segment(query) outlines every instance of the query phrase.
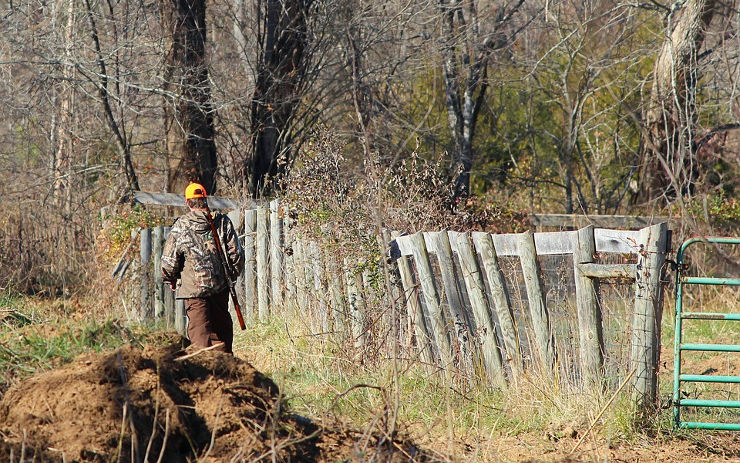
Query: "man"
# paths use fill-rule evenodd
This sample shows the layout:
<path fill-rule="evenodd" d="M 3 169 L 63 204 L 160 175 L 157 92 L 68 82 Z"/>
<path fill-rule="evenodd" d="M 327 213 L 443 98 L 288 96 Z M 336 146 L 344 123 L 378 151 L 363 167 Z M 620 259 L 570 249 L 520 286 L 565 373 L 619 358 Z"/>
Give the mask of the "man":
<path fill-rule="evenodd" d="M 195 348 L 204 348 L 221 344 L 214 348 L 232 354 L 233 328 L 231 317 L 228 311 L 229 290 L 221 260 L 223 256 L 218 253 L 209 221 L 210 212 L 208 208 L 205 187 L 196 183 L 191 183 L 185 189 L 186 206 L 191 210 L 176 220 L 164 245 L 162 256 L 162 271 L 164 280 L 176 291 L 176 298 L 184 299 L 188 322 L 188 337 Z M 230 267 L 236 274 L 230 275 L 233 281 L 243 269 L 244 253 L 232 223 L 228 217 L 217 213 L 213 220 L 222 248 L 227 255 Z"/>

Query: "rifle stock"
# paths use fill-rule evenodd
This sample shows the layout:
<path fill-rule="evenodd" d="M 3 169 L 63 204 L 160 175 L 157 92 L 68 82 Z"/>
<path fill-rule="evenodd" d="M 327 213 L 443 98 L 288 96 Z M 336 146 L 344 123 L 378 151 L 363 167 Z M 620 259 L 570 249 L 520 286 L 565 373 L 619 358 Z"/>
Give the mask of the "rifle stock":
<path fill-rule="evenodd" d="M 210 210 L 207 210 L 207 216 L 211 229 L 220 262 L 221 262 L 224 274 L 234 306 L 235 311 L 238 319 L 239 325 L 242 330 L 247 329 L 242 315 L 240 306 L 231 276 L 231 272 L 229 266 L 228 256 L 221 245 L 220 241 Z"/>

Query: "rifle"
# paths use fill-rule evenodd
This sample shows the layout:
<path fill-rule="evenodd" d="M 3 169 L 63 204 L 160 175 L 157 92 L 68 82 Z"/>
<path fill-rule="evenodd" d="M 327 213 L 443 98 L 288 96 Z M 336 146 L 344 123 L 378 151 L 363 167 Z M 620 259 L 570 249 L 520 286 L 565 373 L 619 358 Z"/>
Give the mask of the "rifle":
<path fill-rule="evenodd" d="M 218 258 L 221 263 L 227 283 L 241 330 L 245 330 L 246 326 L 243 318 L 237 296 L 231 276 L 232 274 L 228 257 L 221 245 L 220 240 L 209 208 L 206 212 L 216 247 Z"/>

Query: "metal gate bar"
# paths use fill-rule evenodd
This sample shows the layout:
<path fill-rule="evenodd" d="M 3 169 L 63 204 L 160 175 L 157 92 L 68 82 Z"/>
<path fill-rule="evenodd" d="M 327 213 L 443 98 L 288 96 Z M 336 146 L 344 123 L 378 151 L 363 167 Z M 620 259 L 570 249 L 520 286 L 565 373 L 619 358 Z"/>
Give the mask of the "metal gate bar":
<path fill-rule="evenodd" d="M 686 249 L 692 244 L 697 242 L 721 244 L 740 244 L 740 238 L 718 237 L 712 237 L 704 239 L 693 238 L 684 242 L 678 252 L 676 259 L 677 268 L 676 277 L 676 304 L 674 350 L 674 380 L 673 403 L 675 424 L 677 428 L 740 431 L 740 423 L 695 422 L 687 421 L 681 421 L 681 407 L 703 407 L 740 408 L 740 401 L 691 399 L 681 398 L 681 392 L 680 387 L 682 382 L 722 383 L 731 384 L 740 384 L 740 376 L 699 375 L 693 374 L 681 374 L 681 352 L 686 351 L 725 352 L 740 352 L 740 345 L 720 344 L 682 343 L 682 336 L 683 320 L 713 320 L 740 321 L 740 314 L 736 313 L 682 312 L 683 286 L 688 284 L 695 285 L 707 285 L 740 286 L 740 279 L 734 278 L 690 277 L 680 275 L 684 269 L 683 260 Z"/>

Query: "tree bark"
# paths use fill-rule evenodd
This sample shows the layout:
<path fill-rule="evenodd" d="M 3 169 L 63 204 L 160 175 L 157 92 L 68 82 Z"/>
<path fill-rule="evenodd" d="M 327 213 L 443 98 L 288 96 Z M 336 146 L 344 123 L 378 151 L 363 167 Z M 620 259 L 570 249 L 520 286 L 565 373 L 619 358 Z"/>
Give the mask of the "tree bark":
<path fill-rule="evenodd" d="M 704 41 L 707 29 L 718 7 L 716 0 L 688 0 L 680 10 L 670 12 L 666 29 L 666 37 L 655 65 L 649 102 L 643 113 L 644 124 L 643 145 L 639 198 L 644 201 L 654 200 L 663 195 L 674 197 L 688 193 L 694 180 L 690 166 L 693 155 L 692 144 L 696 118 L 696 105 L 695 96 L 698 71 L 697 55 Z"/>
<path fill-rule="evenodd" d="M 252 144 L 252 155 L 247 167 L 247 175 L 253 198 L 277 189 L 279 178 L 285 171 L 291 157 L 290 148 L 291 129 L 301 93 L 306 64 L 305 60 L 308 10 L 310 2 L 306 0 L 263 0 L 260 6 L 260 11 L 265 14 L 259 23 L 261 27 L 258 76 L 252 99 L 251 122 Z"/>
<path fill-rule="evenodd" d="M 513 41 L 516 33 L 507 36 L 501 29 L 521 7 L 523 0 L 517 2 L 509 8 L 501 7 L 492 19 L 493 23 L 492 30 L 482 35 L 480 31 L 476 0 L 439 0 L 439 10 L 442 16 L 442 38 L 444 45 L 442 52 L 443 72 L 445 83 L 445 103 L 451 139 L 451 173 L 456 198 L 470 195 L 470 176 L 474 161 L 474 148 L 473 143 L 479 111 L 488 88 L 487 73 L 489 58 L 492 52 L 502 48 Z"/>
<path fill-rule="evenodd" d="M 208 193 L 216 191 L 217 152 L 214 137 L 214 110 L 212 106 L 205 49 L 207 39 L 205 14 L 206 6 L 205 0 L 172 0 L 163 2 L 163 22 L 171 39 L 171 47 L 167 56 L 166 70 L 171 77 L 165 84 L 171 92 L 170 109 L 164 114 L 172 118 L 166 125 L 170 131 L 168 135 L 168 143 L 172 152 L 171 157 L 179 161 L 178 167 L 173 175 L 187 182 L 198 182 L 204 185 Z"/>

